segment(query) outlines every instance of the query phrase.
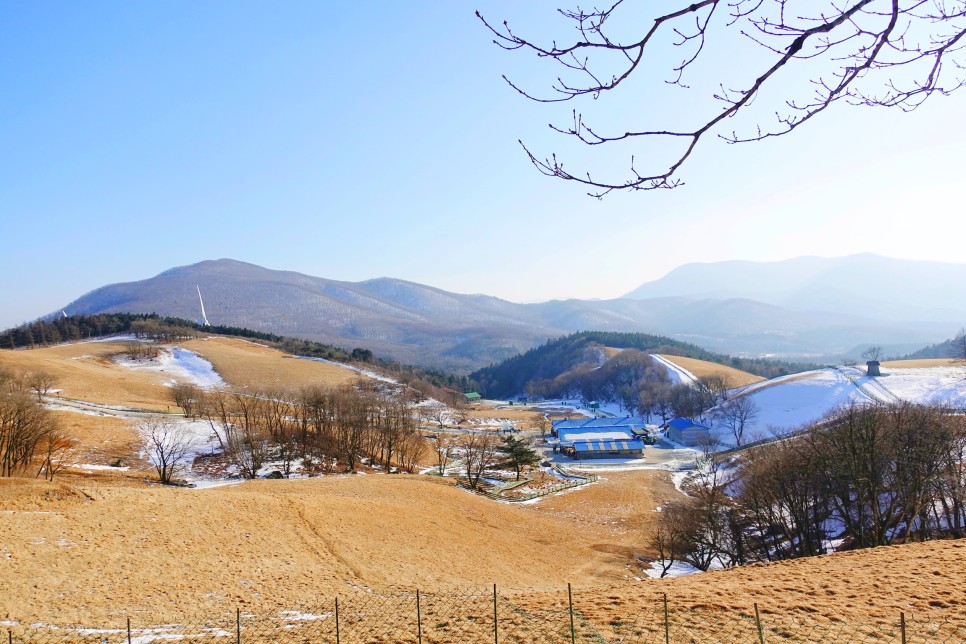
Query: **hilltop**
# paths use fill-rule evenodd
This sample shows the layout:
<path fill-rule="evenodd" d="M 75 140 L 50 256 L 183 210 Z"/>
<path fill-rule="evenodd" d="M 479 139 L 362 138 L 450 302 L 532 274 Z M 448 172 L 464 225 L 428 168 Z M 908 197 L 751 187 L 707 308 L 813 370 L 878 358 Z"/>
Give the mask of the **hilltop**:
<path fill-rule="evenodd" d="M 871 343 L 886 345 L 891 353 L 907 352 L 948 335 L 955 312 L 923 317 L 919 309 L 907 306 L 908 318 L 883 308 L 863 307 L 859 298 L 848 307 L 838 300 L 821 309 L 796 306 L 795 292 L 784 293 L 782 304 L 732 294 L 766 276 L 771 265 L 758 266 L 749 278 L 717 293 L 698 291 L 670 275 L 664 287 L 609 300 L 559 300 L 523 305 L 481 294 L 461 294 L 390 277 L 352 283 L 267 268 L 226 258 L 173 268 L 148 279 L 102 286 L 61 308 L 68 315 L 127 312 L 201 320 L 200 289 L 210 323 L 302 338 L 346 348 L 359 347 L 395 361 L 466 373 L 524 352 L 550 339 L 581 331 L 634 332 L 665 336 L 720 353 L 747 355 L 807 356 L 812 360 L 834 359 Z M 717 264 L 701 271 L 714 273 Z"/>

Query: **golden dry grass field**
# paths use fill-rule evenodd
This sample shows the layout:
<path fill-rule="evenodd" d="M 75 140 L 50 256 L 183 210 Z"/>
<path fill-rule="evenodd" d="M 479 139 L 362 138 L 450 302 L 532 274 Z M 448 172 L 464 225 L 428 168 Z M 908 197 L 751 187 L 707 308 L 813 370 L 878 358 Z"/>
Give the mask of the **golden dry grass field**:
<path fill-rule="evenodd" d="M 765 380 L 765 378 L 724 365 L 692 358 L 664 354 L 660 356 L 688 371 L 698 378 L 714 375 L 721 375 L 729 378 L 735 387 L 743 386 Z"/>
<path fill-rule="evenodd" d="M 679 607 L 718 607 L 747 613 L 755 601 L 766 611 L 818 619 L 888 621 L 900 610 L 925 618 L 958 619 L 966 624 L 966 541 L 943 541 L 892 547 L 664 580 L 647 579 L 637 557 L 647 557 L 643 534 L 658 516 L 657 507 L 678 495 L 666 471 L 642 470 L 606 472 L 598 482 L 527 504 L 508 504 L 473 495 L 438 477 L 381 474 L 337 475 L 301 480 L 263 480 L 214 488 L 192 489 L 156 486 L 149 465 L 138 460 L 139 440 L 129 421 L 60 410 L 56 414 L 80 442 L 72 463 L 108 464 L 120 459 L 128 470 L 64 469 L 52 483 L 26 478 L 0 479 L 0 620 L 99 625 L 116 624 L 129 615 L 141 624 L 174 621 L 186 615 L 219 615 L 239 609 L 256 612 L 318 607 L 325 600 L 370 589 L 379 592 L 401 587 L 431 591 L 499 586 L 521 607 L 534 611 L 561 604 L 569 581 L 584 615 L 605 623 L 655 609 L 663 592 Z M 60 376 L 65 396 L 104 403 L 163 409 L 168 403 L 160 374 L 127 371 L 105 357 L 119 347 L 99 343 L 0 353 L 0 366 L 22 369 L 43 368 Z M 253 386 L 273 377 L 281 387 L 322 381 L 330 385 L 357 374 L 331 365 L 292 358 L 246 341 L 219 339 L 188 342 L 185 346 L 209 359 L 230 384 Z M 481 406 L 480 414 L 510 413 Z"/>
<path fill-rule="evenodd" d="M 357 381 L 361 376 L 351 370 L 329 363 L 295 357 L 272 348 L 242 339 L 215 336 L 186 342 L 180 345 L 202 356 L 210 362 L 225 381 L 233 386 L 253 388 L 283 388 L 296 389 L 310 384 L 331 387 Z"/>

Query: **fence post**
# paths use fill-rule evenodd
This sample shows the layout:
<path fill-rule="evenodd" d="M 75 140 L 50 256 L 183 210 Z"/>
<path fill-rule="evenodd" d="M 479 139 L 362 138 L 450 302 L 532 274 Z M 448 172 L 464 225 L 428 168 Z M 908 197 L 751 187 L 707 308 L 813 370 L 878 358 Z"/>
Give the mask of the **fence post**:
<path fill-rule="evenodd" d="M 755 618 L 758 634 L 760 644 L 764 644 L 765 642 L 763 631 L 760 618 L 759 609 L 756 601 L 754 604 Z"/>
<path fill-rule="evenodd" d="M 336 597 L 335 602 L 335 616 L 336 636 L 336 640 L 337 644 L 340 644 L 340 634 L 339 611 L 339 604 L 338 597 Z"/>
<path fill-rule="evenodd" d="M 241 635 L 240 614 L 240 608 L 236 608 L 236 644 L 241 644 Z"/>
<path fill-rule="evenodd" d="M 571 584 L 568 582 L 568 598 L 569 610 L 570 622 L 571 640 L 571 644 L 575 644 L 575 634 L 574 615 Z"/>
<path fill-rule="evenodd" d="M 901 640 L 902 644 L 907 644 L 906 622 L 904 612 L 900 612 L 900 620 Z"/>
<path fill-rule="evenodd" d="M 8 644 L 12 644 L 13 640 L 12 639 L 12 631 L 8 630 Z"/>
<path fill-rule="evenodd" d="M 498 644 L 498 614 L 497 610 L 498 606 L 497 601 L 497 587 L 495 583 L 493 586 L 493 602 L 494 630 L 494 644 Z"/>
<path fill-rule="evenodd" d="M 665 638 L 665 643 L 670 644 L 669 627 L 669 618 L 668 605 L 667 594 L 663 592 L 663 608 L 664 616 Z"/>
<path fill-rule="evenodd" d="M 422 640 L 421 633 L 421 616 L 420 593 L 418 589 L 416 591 L 417 622 L 417 632 L 418 644 L 421 644 Z"/>
<path fill-rule="evenodd" d="M 132 644 L 131 628 L 131 624 L 130 617 L 127 617 L 127 638 L 128 644 Z"/>

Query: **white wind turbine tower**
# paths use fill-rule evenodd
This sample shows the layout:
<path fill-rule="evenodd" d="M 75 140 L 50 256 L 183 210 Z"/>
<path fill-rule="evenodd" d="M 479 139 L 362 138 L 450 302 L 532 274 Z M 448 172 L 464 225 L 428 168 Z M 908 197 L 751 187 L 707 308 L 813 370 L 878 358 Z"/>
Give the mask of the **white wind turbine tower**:
<path fill-rule="evenodd" d="M 201 309 L 202 319 L 204 326 L 211 326 L 206 316 L 204 305 L 202 297 L 200 290 L 200 286 L 196 285 L 196 289 L 198 293 L 200 305 Z"/>

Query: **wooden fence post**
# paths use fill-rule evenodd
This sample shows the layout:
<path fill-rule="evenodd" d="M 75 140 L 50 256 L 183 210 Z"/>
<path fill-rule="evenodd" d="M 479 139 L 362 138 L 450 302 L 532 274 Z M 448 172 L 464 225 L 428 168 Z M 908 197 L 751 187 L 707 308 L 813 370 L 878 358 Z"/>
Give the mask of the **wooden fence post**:
<path fill-rule="evenodd" d="M 236 644 L 241 644 L 241 635 L 240 614 L 240 608 L 236 608 Z"/>
<path fill-rule="evenodd" d="M 131 625 L 130 617 L 127 617 L 126 623 L 127 627 L 127 638 L 128 644 L 132 644 Z"/>
<path fill-rule="evenodd" d="M 902 644 L 907 644 L 906 622 L 904 612 L 900 612 L 900 620 L 901 640 Z"/>
<path fill-rule="evenodd" d="M 339 604 L 338 597 L 336 597 L 335 602 L 335 616 L 336 636 L 336 640 L 337 644 L 340 644 L 340 634 L 339 611 Z"/>

